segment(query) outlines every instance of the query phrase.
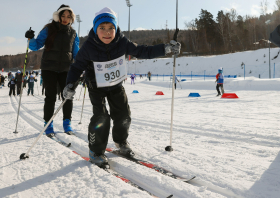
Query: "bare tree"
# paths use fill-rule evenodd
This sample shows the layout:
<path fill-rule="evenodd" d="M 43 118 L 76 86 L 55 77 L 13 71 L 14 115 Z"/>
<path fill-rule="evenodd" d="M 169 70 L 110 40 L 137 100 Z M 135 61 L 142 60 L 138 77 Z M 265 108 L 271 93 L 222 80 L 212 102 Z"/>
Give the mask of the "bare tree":
<path fill-rule="evenodd" d="M 198 37 L 199 39 L 199 35 L 196 22 L 193 20 L 190 22 L 185 22 L 185 27 L 189 30 L 189 34 L 192 44 L 194 51 L 194 52 L 198 52 L 199 46 L 198 39 L 199 41 Z"/>
<path fill-rule="evenodd" d="M 268 8 L 268 4 L 270 4 L 266 1 L 268 0 L 262 0 L 260 3 L 261 11 L 261 15 L 262 15 L 266 16 Z M 280 0 L 275 0 L 278 1 Z"/>

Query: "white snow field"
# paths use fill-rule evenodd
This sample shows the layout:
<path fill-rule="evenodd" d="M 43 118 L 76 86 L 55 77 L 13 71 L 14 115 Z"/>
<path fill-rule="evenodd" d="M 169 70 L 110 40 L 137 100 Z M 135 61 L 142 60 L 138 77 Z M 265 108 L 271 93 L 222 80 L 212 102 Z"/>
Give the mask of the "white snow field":
<path fill-rule="evenodd" d="M 256 77 L 225 78 L 225 93 L 236 93 L 239 99 L 223 99 L 216 97 L 215 78 L 197 79 L 182 81 L 178 84 L 175 92 L 173 129 L 172 142 L 173 152 L 164 151 L 170 143 L 171 102 L 172 94 L 169 77 L 152 77 L 152 81 L 148 81 L 145 77 L 141 79 L 137 76 L 135 84 L 131 85 L 129 79 L 124 83 L 131 110 L 132 121 L 128 140 L 135 152 L 145 159 L 164 168 L 184 177 L 197 176 L 191 182 L 185 183 L 171 178 L 153 170 L 107 153 L 112 168 L 134 182 L 145 188 L 158 197 L 166 197 L 172 194 L 175 198 L 233 197 L 256 198 L 280 198 L 280 128 L 279 124 L 280 104 L 280 78 L 270 79 L 262 79 L 256 78 L 260 70 L 256 69 Z M 71 142 L 72 146 L 67 148 L 46 137 L 42 136 L 29 154 L 30 158 L 22 161 L 18 160 L 21 153 L 26 153 L 43 128 L 43 110 L 44 98 L 41 94 L 39 83 L 34 86 L 35 96 L 28 96 L 24 88 L 17 130 L 19 134 L 14 134 L 16 124 L 19 96 L 9 98 L 7 85 L 0 90 L 0 155 L 1 159 L 0 170 L 0 197 L 100 197 L 113 198 L 117 197 L 134 198 L 152 197 L 147 193 L 137 189 L 84 160 L 79 156 L 73 153 L 72 149 L 78 151 L 84 156 L 88 156 L 87 136 L 88 126 L 92 113 L 92 106 L 86 93 L 82 124 L 78 124 L 81 116 L 83 94 L 84 90 L 81 85 L 77 87 L 72 117 L 72 125 L 76 133 L 81 139 L 63 133 L 61 110 L 54 120 L 54 127 L 58 137 L 67 142 Z M 172 68 L 156 69 L 151 66 L 150 70 L 154 75 L 157 71 L 172 72 Z M 234 70 L 227 73 L 227 66 L 223 65 L 224 73 L 228 75 L 239 74 Z M 199 93 L 201 97 L 192 98 L 188 97 L 189 93 Z M 108 147 L 115 148 L 114 143 L 110 134 Z M 154 95 L 158 91 L 162 91 L 165 95 Z M 216 74 L 218 66 L 210 74 Z M 56 109 L 62 102 L 56 101 Z M 196 59 L 208 59 L 203 56 Z M 135 89 L 140 93 L 132 93 Z M 206 66 L 200 70 L 207 70 Z M 239 64 L 236 69 L 240 70 Z M 243 61 L 241 57 L 239 62 Z"/>

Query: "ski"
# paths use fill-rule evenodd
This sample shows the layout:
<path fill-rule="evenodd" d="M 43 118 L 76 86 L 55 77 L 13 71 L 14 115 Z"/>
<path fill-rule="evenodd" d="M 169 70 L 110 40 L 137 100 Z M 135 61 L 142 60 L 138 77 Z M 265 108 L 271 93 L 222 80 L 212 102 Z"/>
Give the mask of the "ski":
<path fill-rule="evenodd" d="M 118 178 L 125 182 L 138 189 L 148 193 L 150 195 L 155 198 L 159 198 L 148 191 L 141 187 L 135 183 L 126 178 L 117 172 L 109 168 L 100 168 L 103 169 L 105 171 Z M 55 137 L 49 138 L 64 146 L 70 149 L 69 146 L 70 148 L 71 143 L 67 144 L 67 143 L 54 136 Z M 71 149 L 73 153 L 74 153 L 80 156 L 85 160 L 91 163 L 89 157 L 85 157 L 80 154 L 77 152 Z M 173 195 L 170 195 L 166 197 L 169 198 L 173 197 Z M 77 137 L 74 133 L 70 135 L 73 135 Z M 93 164 L 93 165 L 97 166 L 94 164 Z"/>
<path fill-rule="evenodd" d="M 111 148 L 106 148 L 106 151 L 113 154 L 131 161 L 144 166 L 155 170 L 158 172 L 162 173 L 162 174 L 170 177 L 187 183 L 188 182 L 193 179 L 197 177 L 196 176 L 192 176 L 189 178 L 182 177 L 177 175 L 174 173 L 159 166 L 149 162 L 145 160 L 143 160 L 138 157 L 133 156 L 129 156 L 123 155 L 118 152 L 118 150 L 115 150 Z M 74 136 L 75 136 L 80 139 L 88 143 L 88 142 L 82 139 L 74 133 L 70 134 Z"/>
<path fill-rule="evenodd" d="M 61 140 L 55 136 L 51 137 L 47 137 L 49 138 L 64 146 L 66 147 L 70 147 L 71 145 L 71 143 L 67 143 Z"/>
<path fill-rule="evenodd" d="M 173 178 L 187 183 L 188 182 L 196 177 L 197 176 L 193 176 L 189 178 L 185 178 L 177 175 L 157 165 L 151 163 L 147 161 L 141 159 L 137 157 L 133 156 L 122 155 L 118 150 L 115 150 L 111 148 L 106 148 L 106 151 L 114 154 L 118 156 L 126 159 L 136 163 L 155 170 L 158 172 L 162 173 L 162 174 Z"/>

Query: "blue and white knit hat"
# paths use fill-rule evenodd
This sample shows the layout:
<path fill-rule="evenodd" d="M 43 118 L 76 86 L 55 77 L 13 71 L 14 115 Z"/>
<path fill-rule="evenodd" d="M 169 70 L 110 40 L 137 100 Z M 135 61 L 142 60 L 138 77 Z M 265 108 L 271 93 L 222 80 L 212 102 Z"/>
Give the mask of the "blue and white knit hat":
<path fill-rule="evenodd" d="M 117 15 L 114 11 L 107 7 L 104 8 L 95 14 L 95 17 L 93 21 L 93 27 L 95 34 L 96 34 L 98 26 L 102 23 L 104 22 L 108 22 L 112 23 L 115 27 L 116 32 L 117 30 Z"/>

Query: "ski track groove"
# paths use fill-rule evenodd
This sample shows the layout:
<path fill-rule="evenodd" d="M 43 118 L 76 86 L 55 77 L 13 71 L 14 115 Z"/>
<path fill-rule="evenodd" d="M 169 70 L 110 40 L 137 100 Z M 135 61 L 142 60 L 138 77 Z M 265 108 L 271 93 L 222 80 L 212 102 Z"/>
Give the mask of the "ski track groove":
<path fill-rule="evenodd" d="M 225 189 L 213 184 L 210 184 L 200 179 L 197 178 L 193 180 L 195 181 L 189 182 L 188 183 L 188 184 L 201 187 L 207 186 L 207 189 L 213 192 L 220 194 L 224 196 L 235 197 L 239 197 L 241 198 L 241 196 L 238 196 L 235 194 L 230 190 Z M 21 103 L 21 107 L 30 115 L 40 121 L 43 121 L 43 119 L 39 116 L 36 114 L 30 113 L 30 109 L 29 111 L 28 108 L 27 108 L 22 104 Z M 72 145 L 71 146 L 72 148 L 76 148 L 79 152 L 84 154 L 85 156 L 85 152 L 76 147 Z M 77 112 L 78 112 L 78 108 L 73 106 L 73 110 Z M 54 124 L 56 127 L 61 128 L 58 124 Z M 82 138 L 80 139 L 83 139 L 87 144 L 88 142 L 89 141 Z M 58 105 L 59 104 L 56 104 L 56 109 Z M 185 126 L 183 126 L 179 128 L 183 128 Z M 124 175 L 123 173 L 124 177 L 126 177 L 125 174 Z M 91 113 L 87 113 L 85 114 L 89 114 Z M 84 111 L 85 113 L 85 108 Z M 160 125 L 155 125 L 158 126 Z M 86 111 L 88 111 L 87 109 Z M 16 99 L 17 101 L 17 98 Z M 91 114 L 92 116 L 92 113 Z"/>
<path fill-rule="evenodd" d="M 22 109 L 26 111 L 26 113 L 35 118 L 39 120 L 43 120 L 37 115 L 36 116 L 29 112 L 31 111 L 29 110 L 22 104 L 21 105 Z M 73 145 L 70 146 L 80 153 L 84 156 L 87 156 L 87 153 L 79 148 L 80 147 L 77 147 Z M 40 129 L 40 126 L 34 122 L 32 120 L 31 123 L 27 123 L 34 128 L 38 129 L 39 127 Z M 141 181 L 135 182 L 137 181 L 132 181 L 135 179 L 131 178 L 129 177 L 131 176 L 126 176 L 125 173 L 119 173 L 122 174 L 125 178 L 129 178 L 129 180 L 130 180 L 137 184 L 138 183 L 140 182 L 141 184 Z M 24 113 L 20 112 L 20 117 L 22 117 Z M 26 122 L 27 122 L 27 118 L 23 118 Z M 156 187 L 159 189 L 161 189 L 161 186 Z M 69 149 L 73 151 L 70 147 Z M 16 101 L 18 102 L 17 98 Z M 118 171 L 115 170 L 117 173 Z M 111 169 L 113 170 L 115 169 Z M 179 192 L 178 194 L 180 194 Z M 167 195 L 167 192 L 166 193 Z"/>

